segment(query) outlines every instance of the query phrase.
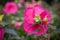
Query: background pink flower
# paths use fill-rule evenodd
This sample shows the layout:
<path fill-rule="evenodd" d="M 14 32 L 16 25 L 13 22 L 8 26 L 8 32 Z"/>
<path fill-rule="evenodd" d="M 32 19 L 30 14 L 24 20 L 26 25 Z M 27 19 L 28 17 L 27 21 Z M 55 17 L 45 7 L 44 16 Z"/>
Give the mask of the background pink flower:
<path fill-rule="evenodd" d="M 35 0 L 32 0 L 32 2 L 35 2 Z"/>
<path fill-rule="evenodd" d="M 24 0 L 20 0 L 21 3 L 24 3 Z"/>
<path fill-rule="evenodd" d="M 48 22 L 50 22 L 51 17 L 49 12 L 44 9 L 41 5 L 35 5 L 34 7 L 30 7 L 26 8 L 25 12 L 24 13 L 24 22 L 23 26 L 24 30 L 28 33 L 26 34 L 31 34 L 40 35 L 46 33 L 48 29 L 47 24 L 50 24 Z M 37 21 L 38 20 L 38 24 L 37 25 L 35 21 L 37 20 L 35 20 L 33 19 L 37 16 L 35 15 L 38 15 L 37 19 L 38 17 Z M 46 18 L 45 19 L 45 17 L 46 17 Z M 47 20 L 48 20 L 49 21 L 47 21 Z"/>
<path fill-rule="evenodd" d="M 4 35 L 4 31 L 2 27 L 0 25 L 0 40 L 3 40 Z"/>
<path fill-rule="evenodd" d="M 23 7 L 22 6 L 21 3 L 18 3 L 17 5 L 19 9 Z"/>
<path fill-rule="evenodd" d="M 4 13 L 9 14 L 15 14 L 17 11 L 17 6 L 15 2 L 7 2 L 4 9 L 3 10 Z"/>
<path fill-rule="evenodd" d="M 15 22 L 14 26 L 17 30 L 21 25 L 21 23 L 19 22 Z"/>

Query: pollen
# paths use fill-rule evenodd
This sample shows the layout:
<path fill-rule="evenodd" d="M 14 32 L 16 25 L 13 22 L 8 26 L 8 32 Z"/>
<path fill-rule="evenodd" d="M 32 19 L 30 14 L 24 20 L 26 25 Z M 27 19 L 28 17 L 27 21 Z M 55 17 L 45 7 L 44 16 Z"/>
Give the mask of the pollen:
<path fill-rule="evenodd" d="M 46 22 L 48 21 L 48 18 L 46 17 L 42 20 Z"/>

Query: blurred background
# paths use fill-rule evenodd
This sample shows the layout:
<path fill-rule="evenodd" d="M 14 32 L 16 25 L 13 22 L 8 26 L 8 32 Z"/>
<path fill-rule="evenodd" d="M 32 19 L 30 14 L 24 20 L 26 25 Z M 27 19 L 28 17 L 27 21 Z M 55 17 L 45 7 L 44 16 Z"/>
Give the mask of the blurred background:
<path fill-rule="evenodd" d="M 44 8 L 50 11 L 52 19 L 51 19 L 51 24 L 48 26 L 49 27 L 49 30 L 48 30 L 49 32 L 47 33 L 49 37 L 50 40 L 60 40 L 60 0 L 35 0 L 35 1 L 32 1 L 32 0 L 0 0 L 0 15 L 2 13 L 1 10 L 5 5 L 7 2 L 16 2 L 17 5 L 19 3 L 20 7 L 16 15 L 8 15 L 9 17 L 6 16 L 3 18 L 2 24 L 5 31 L 4 39 L 3 40 L 45 40 L 45 39 L 47 40 L 45 37 L 42 36 L 36 36 L 36 35 L 28 35 L 24 31 L 22 27 L 22 24 L 20 28 L 16 29 L 13 27 L 13 25 L 9 22 L 14 21 L 16 20 L 22 23 L 25 20 L 23 20 L 23 13 L 24 13 L 24 9 L 30 4 L 33 6 L 33 4 L 38 3 L 40 4 L 43 5 Z M 46 36 L 45 34 L 44 36 Z M 8 22 L 6 23 L 6 22 Z M 6 25 L 6 24 L 8 24 Z"/>

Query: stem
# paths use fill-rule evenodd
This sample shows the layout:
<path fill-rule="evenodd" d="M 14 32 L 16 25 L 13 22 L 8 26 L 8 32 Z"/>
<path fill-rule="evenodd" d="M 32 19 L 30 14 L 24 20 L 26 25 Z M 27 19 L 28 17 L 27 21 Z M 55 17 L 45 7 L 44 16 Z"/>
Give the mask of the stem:
<path fill-rule="evenodd" d="M 50 40 L 50 33 L 48 32 L 46 36 L 47 36 L 46 38 L 45 36 L 46 40 Z"/>
<path fill-rule="evenodd" d="M 48 33 L 47 37 L 48 35 L 48 39 L 46 40 L 50 40 L 50 33 Z"/>

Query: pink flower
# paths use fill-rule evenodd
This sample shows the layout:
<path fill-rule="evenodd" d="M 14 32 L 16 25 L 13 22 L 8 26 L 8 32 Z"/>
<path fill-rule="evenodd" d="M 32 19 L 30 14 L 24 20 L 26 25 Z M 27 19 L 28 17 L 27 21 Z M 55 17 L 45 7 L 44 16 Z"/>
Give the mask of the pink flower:
<path fill-rule="evenodd" d="M 21 3 L 24 3 L 24 0 L 20 0 Z"/>
<path fill-rule="evenodd" d="M 4 35 L 4 31 L 2 27 L 0 25 L 0 40 L 3 40 Z"/>
<path fill-rule="evenodd" d="M 40 5 L 36 5 L 33 7 L 29 7 L 25 9 L 24 16 L 24 22 L 23 27 L 26 33 L 28 34 L 41 35 L 47 32 L 48 28 L 47 26 L 50 22 L 51 17 L 50 13 L 46 10 Z"/>
<path fill-rule="evenodd" d="M 17 30 L 20 26 L 22 24 L 19 22 L 15 22 L 14 26 Z"/>
<path fill-rule="evenodd" d="M 4 9 L 3 10 L 4 13 L 7 14 L 15 14 L 17 12 L 17 8 L 16 3 L 12 2 L 7 2 Z"/>
<path fill-rule="evenodd" d="M 32 2 L 35 2 L 35 0 L 32 0 Z"/>
<path fill-rule="evenodd" d="M 21 3 L 17 3 L 19 4 L 17 5 L 19 9 L 23 7 L 22 6 Z"/>

